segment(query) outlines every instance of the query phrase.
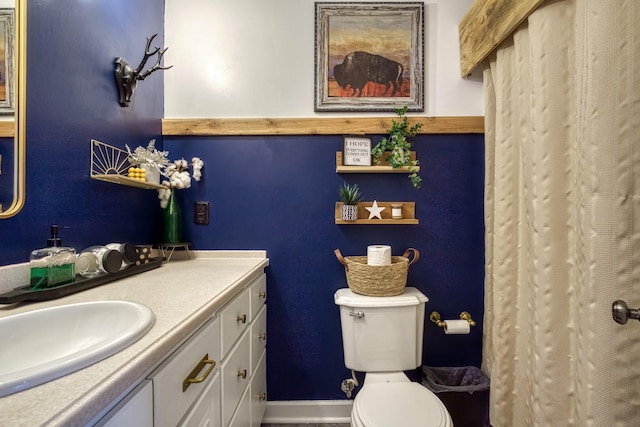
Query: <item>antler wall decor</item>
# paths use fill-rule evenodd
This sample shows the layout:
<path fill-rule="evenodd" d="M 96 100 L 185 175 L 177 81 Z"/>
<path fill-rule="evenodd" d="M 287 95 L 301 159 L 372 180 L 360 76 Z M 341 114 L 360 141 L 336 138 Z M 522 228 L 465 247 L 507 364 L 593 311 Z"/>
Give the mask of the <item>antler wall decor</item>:
<path fill-rule="evenodd" d="M 122 107 L 128 107 L 136 87 L 138 80 L 143 80 L 156 70 L 167 70 L 174 66 L 163 67 L 160 65 L 162 58 L 168 47 L 164 49 L 157 47 L 151 52 L 150 47 L 153 40 L 158 34 L 154 34 L 151 38 L 147 38 L 147 42 L 144 57 L 136 69 L 135 69 L 120 57 L 115 60 L 115 79 L 119 94 L 119 102 Z M 155 65 L 145 71 L 142 71 L 148 59 L 157 54 L 157 61 Z"/>

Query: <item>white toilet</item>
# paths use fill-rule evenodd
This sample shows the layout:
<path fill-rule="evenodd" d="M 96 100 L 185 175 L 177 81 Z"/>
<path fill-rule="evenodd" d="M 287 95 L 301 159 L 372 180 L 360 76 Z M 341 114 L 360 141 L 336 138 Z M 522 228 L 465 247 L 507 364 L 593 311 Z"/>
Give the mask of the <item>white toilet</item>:
<path fill-rule="evenodd" d="M 419 383 L 410 381 L 403 371 L 414 369 L 421 365 L 425 304 L 428 298 L 414 287 L 406 287 L 402 295 L 390 297 L 373 297 L 356 294 L 349 289 L 339 289 L 334 296 L 335 303 L 340 306 L 345 366 L 355 371 L 366 372 L 364 384 L 356 396 L 351 413 L 351 426 L 359 427 L 453 427 L 451 418 L 442 402 L 430 391 Z"/>

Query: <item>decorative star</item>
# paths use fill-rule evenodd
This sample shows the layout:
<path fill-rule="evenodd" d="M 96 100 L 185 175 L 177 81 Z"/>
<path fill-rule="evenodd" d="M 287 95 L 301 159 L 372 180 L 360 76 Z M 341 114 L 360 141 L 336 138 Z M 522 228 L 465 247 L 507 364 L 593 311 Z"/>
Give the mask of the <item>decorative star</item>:
<path fill-rule="evenodd" d="M 370 212 L 369 217 L 369 219 L 376 217 L 379 219 L 383 219 L 381 217 L 381 212 L 387 208 L 383 207 L 379 207 L 376 200 L 374 200 L 373 205 L 370 207 L 366 207 L 364 208 Z"/>

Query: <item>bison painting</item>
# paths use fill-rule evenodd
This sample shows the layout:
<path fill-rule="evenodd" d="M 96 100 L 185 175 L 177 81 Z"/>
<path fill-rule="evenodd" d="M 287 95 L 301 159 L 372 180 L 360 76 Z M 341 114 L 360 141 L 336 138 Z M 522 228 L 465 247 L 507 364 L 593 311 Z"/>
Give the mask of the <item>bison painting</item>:
<path fill-rule="evenodd" d="M 334 66 L 333 75 L 338 85 L 345 91 L 349 87 L 354 91 L 353 96 L 359 97 L 363 95 L 363 90 L 369 81 L 370 82 L 385 86 L 385 94 L 393 88 L 391 95 L 392 97 L 401 92 L 404 68 L 402 64 L 379 55 L 358 51 L 347 54 L 342 63 Z"/>

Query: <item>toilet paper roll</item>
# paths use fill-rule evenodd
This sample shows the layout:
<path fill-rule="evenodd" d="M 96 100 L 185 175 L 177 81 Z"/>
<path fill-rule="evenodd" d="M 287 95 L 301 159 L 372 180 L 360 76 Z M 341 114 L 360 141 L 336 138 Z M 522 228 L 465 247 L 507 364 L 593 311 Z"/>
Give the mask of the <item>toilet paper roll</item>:
<path fill-rule="evenodd" d="M 470 325 L 468 321 L 464 320 L 444 320 L 445 326 L 444 325 L 445 334 L 470 334 Z"/>
<path fill-rule="evenodd" d="M 379 266 L 380 265 L 391 265 L 391 247 L 387 245 L 372 245 L 368 246 L 367 253 L 367 264 Z"/>

